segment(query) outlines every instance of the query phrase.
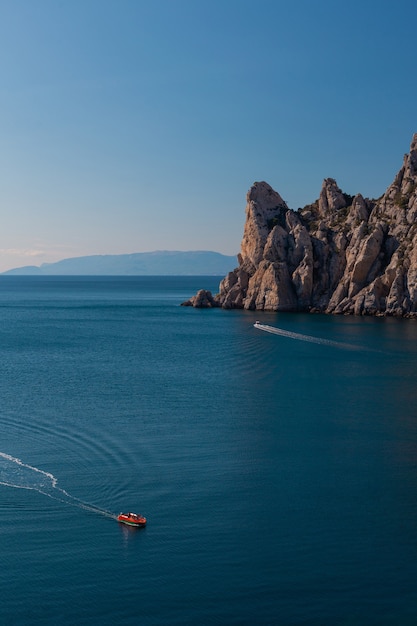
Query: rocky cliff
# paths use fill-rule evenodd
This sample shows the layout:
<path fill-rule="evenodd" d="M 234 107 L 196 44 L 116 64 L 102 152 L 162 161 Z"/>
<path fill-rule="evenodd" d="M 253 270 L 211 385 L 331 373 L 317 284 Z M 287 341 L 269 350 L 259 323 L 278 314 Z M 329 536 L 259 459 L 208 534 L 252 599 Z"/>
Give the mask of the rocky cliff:
<path fill-rule="evenodd" d="M 417 134 L 415 134 L 410 149 L 397 176 L 382 197 L 377 200 L 370 200 L 359 194 L 353 197 L 343 192 L 332 177 L 325 179 L 318 200 L 296 212 L 289 208 L 278 193 L 265 182 L 255 182 L 247 194 L 246 219 L 237 268 L 226 276 L 220 284 L 219 292 L 214 298 L 202 291 L 185 304 L 196 306 L 220 306 L 224 308 L 282 311 L 307 311 L 346 314 L 417 316 Z"/>

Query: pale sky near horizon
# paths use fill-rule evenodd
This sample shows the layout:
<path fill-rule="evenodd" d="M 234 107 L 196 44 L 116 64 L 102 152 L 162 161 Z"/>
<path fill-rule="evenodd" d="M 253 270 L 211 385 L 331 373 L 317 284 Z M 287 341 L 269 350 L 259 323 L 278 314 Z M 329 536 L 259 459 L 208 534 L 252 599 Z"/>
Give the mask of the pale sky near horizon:
<path fill-rule="evenodd" d="M 92 254 L 115 254 L 161 250 L 212 250 L 232 255 L 239 252 L 245 217 L 245 195 L 253 181 L 266 180 L 294 210 L 318 198 L 323 178 L 334 177 L 344 192 L 378 198 L 395 177 L 417 127 L 416 33 L 417 5 L 414 0 L 287 0 L 68 0 L 0 0 L 0 168 L 0 270 Z"/>

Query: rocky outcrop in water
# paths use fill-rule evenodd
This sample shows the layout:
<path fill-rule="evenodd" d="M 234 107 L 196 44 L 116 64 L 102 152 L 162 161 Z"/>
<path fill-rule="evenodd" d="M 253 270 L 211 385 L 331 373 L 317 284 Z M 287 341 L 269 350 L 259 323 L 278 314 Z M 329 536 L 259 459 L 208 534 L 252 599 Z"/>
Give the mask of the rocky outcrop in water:
<path fill-rule="evenodd" d="M 197 292 L 198 293 L 187 301 L 182 303 L 182 306 L 192 306 L 196 308 L 214 308 L 220 306 L 220 302 L 213 297 L 211 291 L 202 289 Z"/>
<path fill-rule="evenodd" d="M 220 307 L 278 311 L 305 311 L 344 314 L 417 316 L 417 133 L 413 138 L 409 154 L 405 155 L 403 165 L 393 182 L 381 198 L 372 201 L 359 194 L 353 197 L 343 192 L 332 177 L 325 179 L 318 200 L 296 212 L 289 208 L 278 193 L 265 182 L 255 182 L 247 194 L 246 219 L 237 268 L 225 277 L 214 300 Z M 200 304 L 188 301 L 195 306 L 205 306 Z"/>

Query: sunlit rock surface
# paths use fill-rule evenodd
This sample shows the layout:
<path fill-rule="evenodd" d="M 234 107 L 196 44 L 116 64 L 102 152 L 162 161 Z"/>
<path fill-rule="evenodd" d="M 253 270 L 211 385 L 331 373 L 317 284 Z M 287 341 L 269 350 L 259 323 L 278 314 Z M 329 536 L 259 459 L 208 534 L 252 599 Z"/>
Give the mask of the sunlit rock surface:
<path fill-rule="evenodd" d="M 414 134 L 410 149 L 397 176 L 380 199 L 372 201 L 359 194 L 353 197 L 343 192 L 332 177 L 325 179 L 318 200 L 296 212 L 289 208 L 278 193 L 265 182 L 255 182 L 247 194 L 246 219 L 237 268 L 224 278 L 214 299 L 218 306 L 225 308 L 238 308 L 275 311 L 306 311 L 342 314 L 417 316 L 417 134 Z M 210 299 L 206 300 L 197 294 L 194 306 L 214 306 Z"/>

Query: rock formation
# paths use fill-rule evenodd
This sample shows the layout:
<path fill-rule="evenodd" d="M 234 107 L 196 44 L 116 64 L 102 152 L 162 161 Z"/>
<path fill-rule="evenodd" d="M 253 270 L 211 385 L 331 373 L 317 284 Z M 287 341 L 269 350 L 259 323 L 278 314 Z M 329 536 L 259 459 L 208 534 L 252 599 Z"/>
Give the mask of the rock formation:
<path fill-rule="evenodd" d="M 219 293 L 213 298 L 206 293 L 185 303 L 189 305 L 276 311 L 305 311 L 343 314 L 417 316 L 417 133 L 411 143 L 410 153 L 404 157 L 403 166 L 381 199 L 371 201 L 359 194 L 353 197 L 343 192 L 332 177 L 325 179 L 318 200 L 296 212 L 290 209 L 279 195 L 265 182 L 254 183 L 247 195 L 246 219 L 237 268 L 226 276 L 220 284 Z"/>
<path fill-rule="evenodd" d="M 196 295 L 192 297 L 189 301 L 183 303 L 182 306 L 192 306 L 196 308 L 211 308 L 220 306 L 219 302 L 213 297 L 212 293 L 208 290 L 200 289 Z"/>

